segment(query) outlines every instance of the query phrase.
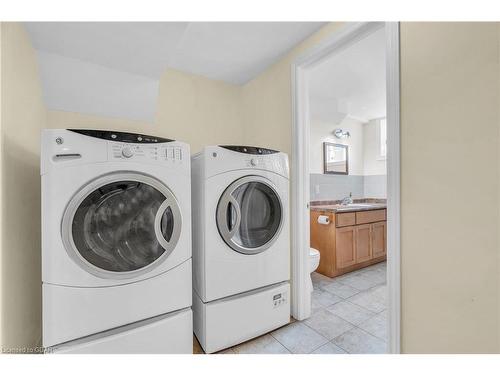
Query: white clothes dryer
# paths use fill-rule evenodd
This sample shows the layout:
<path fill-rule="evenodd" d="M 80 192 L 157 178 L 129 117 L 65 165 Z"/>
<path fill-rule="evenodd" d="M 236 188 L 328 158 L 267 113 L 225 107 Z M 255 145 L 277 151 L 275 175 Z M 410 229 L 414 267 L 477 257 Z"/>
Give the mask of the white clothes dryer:
<path fill-rule="evenodd" d="M 192 158 L 193 280 L 194 287 L 193 302 L 195 334 L 206 352 L 213 352 L 232 346 L 285 324 L 289 322 L 290 310 L 289 297 L 290 258 L 289 209 L 289 172 L 287 155 L 278 151 L 248 146 L 208 146 Z"/>

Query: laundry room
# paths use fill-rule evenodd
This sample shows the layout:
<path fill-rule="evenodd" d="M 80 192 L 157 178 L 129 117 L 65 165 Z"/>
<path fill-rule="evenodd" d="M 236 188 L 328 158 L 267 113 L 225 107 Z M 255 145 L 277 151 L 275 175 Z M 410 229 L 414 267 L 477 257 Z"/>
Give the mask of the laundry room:
<path fill-rule="evenodd" d="M 265 357 L 277 368 L 291 358 L 316 364 L 306 371 L 343 370 L 341 363 L 364 363 L 393 360 L 397 354 L 500 353 L 499 173 L 500 22 L 420 22 L 380 21 L 356 12 L 356 21 L 324 21 L 341 17 L 332 11 L 312 18 L 296 16 L 284 22 L 277 17 L 251 22 L 238 17 L 175 20 L 145 19 L 20 17 L 0 18 L 0 352 L 7 354 L 35 354 L 38 361 L 81 361 L 89 357 L 58 354 L 121 354 L 125 356 L 93 356 L 110 360 L 111 372 L 138 354 L 159 354 L 157 364 L 186 359 L 217 370 L 234 360 L 248 373 L 245 363 Z M 254 19 L 268 13 L 265 7 Z M 132 367 L 136 372 L 153 370 Z"/>

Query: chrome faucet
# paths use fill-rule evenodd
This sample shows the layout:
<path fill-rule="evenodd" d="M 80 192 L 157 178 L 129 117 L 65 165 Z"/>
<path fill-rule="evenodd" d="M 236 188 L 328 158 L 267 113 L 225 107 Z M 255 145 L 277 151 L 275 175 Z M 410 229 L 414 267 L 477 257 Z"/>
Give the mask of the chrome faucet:
<path fill-rule="evenodd" d="M 352 192 L 350 192 L 349 196 L 342 199 L 341 204 L 341 205 L 345 205 L 352 204 L 353 202 L 352 196 Z"/>

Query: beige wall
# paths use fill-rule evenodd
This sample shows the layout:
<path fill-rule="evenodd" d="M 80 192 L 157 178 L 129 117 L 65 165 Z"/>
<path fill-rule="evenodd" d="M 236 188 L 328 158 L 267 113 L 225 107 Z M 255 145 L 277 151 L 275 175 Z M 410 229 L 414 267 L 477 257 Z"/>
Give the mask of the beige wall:
<path fill-rule="evenodd" d="M 405 23 L 401 27 L 401 105 L 402 231 L 403 351 L 408 352 L 498 352 L 498 312 L 499 201 L 498 196 L 499 106 L 499 37 L 497 24 Z"/>
<path fill-rule="evenodd" d="M 99 129 L 111 129 L 119 131 L 134 131 L 146 133 L 157 131 L 157 127 L 148 123 L 137 121 L 104 117 L 72 112 L 56 111 L 46 110 L 46 128 L 51 128 L 55 129 L 60 128 L 76 128 Z"/>
<path fill-rule="evenodd" d="M 499 203 L 498 216 L 500 221 L 500 150 L 497 150 L 497 169 L 498 183 L 497 190 L 498 194 L 497 198 Z M 497 353 L 500 353 L 500 316 L 497 325 L 498 329 L 498 333 L 497 338 L 498 346 Z M 498 299 L 497 301 L 498 305 L 497 307 L 500 314 L 500 274 L 498 279 Z M 499 39 L 497 44 L 499 51 L 500 56 L 500 22 L 497 22 L 497 24 Z M 500 231 L 497 227 L 497 241 L 500 248 Z M 500 250 L 498 256 L 498 266 L 499 272 L 496 273 L 498 274 L 500 273 Z M 497 105 L 500 111 L 500 91 L 497 97 L 498 101 Z M 499 128 L 497 141 L 500 149 L 500 130 Z M 499 77 L 500 75 L 500 62 L 499 64 Z M 499 123 L 500 121 L 500 113 L 499 114 Z"/>
<path fill-rule="evenodd" d="M 168 70 L 161 76 L 159 98 L 156 120 L 160 134 L 190 143 L 192 152 L 198 152 L 204 145 L 241 143 L 243 131 L 241 112 L 241 91 L 240 87 L 217 81 L 172 70 Z"/>
<path fill-rule="evenodd" d="M 0 348 L 2 347 L 3 339 L 2 331 L 3 313 L 2 303 L 3 301 L 3 290 L 2 283 L 3 279 L 2 264 L 2 226 L 3 199 L 3 195 L 0 189 Z M 2 80 L 2 50 L 3 46 L 2 39 L 2 24 L 0 21 L 0 187 L 2 186 L 3 162 L 3 149 L 2 147 L 3 141 L 2 132 L 3 134 L 2 117 Z"/>
<path fill-rule="evenodd" d="M 26 33 L 19 24 L 2 23 L 1 105 L 2 109 L 2 135 L 1 192 L 3 204 L 1 223 L 3 232 L 1 260 L 2 268 L 2 323 L 1 328 L 3 347 L 20 347 L 39 345 L 41 334 L 40 218 L 39 134 L 45 123 L 45 115 L 34 52 Z"/>

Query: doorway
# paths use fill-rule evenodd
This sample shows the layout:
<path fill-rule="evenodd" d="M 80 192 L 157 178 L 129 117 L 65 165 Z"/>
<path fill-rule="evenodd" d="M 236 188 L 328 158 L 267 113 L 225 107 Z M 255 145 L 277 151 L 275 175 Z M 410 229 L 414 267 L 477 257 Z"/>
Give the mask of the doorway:
<path fill-rule="evenodd" d="M 347 24 L 316 48 L 299 57 L 292 66 L 293 121 L 292 182 L 292 270 L 293 290 L 292 315 L 299 320 L 305 320 L 311 317 L 311 297 L 309 260 L 311 212 L 310 203 L 316 191 L 311 192 L 310 166 L 311 162 L 311 116 L 317 109 L 312 107 L 309 97 L 314 84 L 311 80 L 311 73 L 326 61 L 358 43 L 383 31 L 385 51 L 385 78 L 386 84 L 385 113 L 377 118 L 379 137 L 382 121 L 386 130 L 386 168 L 387 172 L 386 185 L 387 198 L 386 207 L 386 224 L 387 230 L 385 240 L 387 251 L 387 272 L 386 281 L 387 309 L 384 316 L 387 321 L 387 353 L 400 353 L 400 251 L 399 198 L 400 194 L 399 147 L 399 23 L 389 23 L 369 22 L 371 23 L 353 23 Z M 329 167 L 338 174 L 348 175 L 348 163 L 341 162 L 333 163 L 333 158 L 330 163 L 324 162 L 324 173 Z M 380 218 L 362 226 L 360 236 L 364 230 L 369 237 L 375 228 L 380 234 Z M 323 156 L 331 149 L 331 155 L 345 155 L 349 152 L 340 148 L 335 154 L 333 146 L 324 145 Z M 337 127 L 331 131 L 341 139 L 348 136 L 349 130 Z M 375 276 L 382 268 L 381 263 L 365 264 L 374 268 L 368 270 Z M 336 105 L 335 116 L 342 116 L 343 107 L 350 105 L 339 101 Z M 351 162 L 350 167 L 360 168 Z M 382 315 L 378 319 L 385 319 Z M 347 142 L 336 142 L 340 144 Z"/>

